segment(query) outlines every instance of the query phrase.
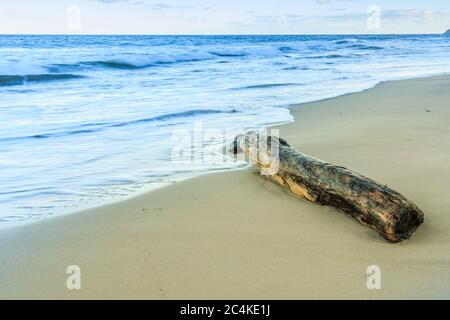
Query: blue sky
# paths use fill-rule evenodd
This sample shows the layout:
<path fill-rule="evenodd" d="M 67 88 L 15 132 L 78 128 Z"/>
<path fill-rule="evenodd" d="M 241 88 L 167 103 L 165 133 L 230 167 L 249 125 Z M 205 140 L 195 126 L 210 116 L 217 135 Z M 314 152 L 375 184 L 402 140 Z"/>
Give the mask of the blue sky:
<path fill-rule="evenodd" d="M 32 33 L 49 34 L 289 34 L 384 33 L 441 33 L 450 28 L 450 0 L 399 0 L 393 1 L 381 0 L 205 0 L 40 0 L 2 1 L 0 8 L 0 33 L 5 34 Z M 375 9 L 380 8 L 380 16 Z"/>

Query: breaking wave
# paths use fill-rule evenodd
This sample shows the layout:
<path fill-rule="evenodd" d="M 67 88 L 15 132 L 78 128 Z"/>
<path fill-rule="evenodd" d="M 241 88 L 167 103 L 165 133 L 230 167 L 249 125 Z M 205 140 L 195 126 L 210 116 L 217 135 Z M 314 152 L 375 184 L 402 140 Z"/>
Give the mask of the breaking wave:
<path fill-rule="evenodd" d="M 104 61 L 99 61 L 81 62 L 81 64 L 89 65 L 100 66 L 108 68 L 121 69 L 135 69 L 146 68 L 159 65 L 180 63 L 195 62 L 209 60 L 213 58 L 211 54 L 207 53 L 198 53 L 196 54 L 173 54 L 149 56 L 128 55 Z"/>
<path fill-rule="evenodd" d="M 234 88 L 231 89 L 233 90 L 237 90 L 256 89 L 262 89 L 278 87 L 297 86 L 301 86 L 304 84 L 296 83 L 271 83 L 267 84 L 263 84 L 246 86 Z"/>
<path fill-rule="evenodd" d="M 8 86 L 23 85 L 30 82 L 44 82 L 62 80 L 66 80 L 83 78 L 83 76 L 72 74 L 41 74 L 37 75 L 0 75 L 0 86 Z"/>

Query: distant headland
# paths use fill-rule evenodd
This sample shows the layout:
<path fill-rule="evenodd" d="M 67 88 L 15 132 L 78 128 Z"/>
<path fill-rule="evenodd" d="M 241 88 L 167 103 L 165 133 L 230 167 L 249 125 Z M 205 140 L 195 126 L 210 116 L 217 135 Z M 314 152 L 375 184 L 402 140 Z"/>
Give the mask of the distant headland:
<path fill-rule="evenodd" d="M 443 34 L 446 36 L 450 36 L 450 29 L 449 29 Z"/>

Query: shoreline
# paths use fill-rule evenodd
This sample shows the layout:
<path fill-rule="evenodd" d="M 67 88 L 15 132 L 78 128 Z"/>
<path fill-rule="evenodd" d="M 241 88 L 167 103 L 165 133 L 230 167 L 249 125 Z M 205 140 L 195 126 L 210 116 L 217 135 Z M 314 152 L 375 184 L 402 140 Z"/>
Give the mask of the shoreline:
<path fill-rule="evenodd" d="M 410 240 L 398 245 L 387 244 L 371 231 L 329 208 L 307 203 L 294 197 L 278 186 L 258 176 L 254 169 L 241 169 L 220 173 L 208 173 L 125 200 L 28 224 L 0 230 L 0 248 L 1 298 L 52 298 L 77 299 L 113 298 L 140 299 L 331 299 L 448 298 L 450 237 L 445 229 L 450 223 L 445 211 L 450 204 L 445 196 L 447 192 L 449 149 L 448 109 L 450 76 L 439 76 L 381 82 L 373 88 L 332 98 L 290 106 L 295 122 L 274 126 L 292 146 L 308 154 L 349 168 L 394 188 L 418 204 L 425 213 L 425 223 Z M 83 290 L 75 292 L 65 289 L 65 267 L 74 263 L 83 269 Z M 383 273 L 383 291 L 370 291 L 365 286 L 366 268 L 373 264 L 380 265 Z"/>
<path fill-rule="evenodd" d="M 38 223 L 83 212 L 97 209 L 101 209 L 106 206 L 117 204 L 123 201 L 132 200 L 132 199 L 146 194 L 155 190 L 163 189 L 184 181 L 212 174 L 213 174 L 243 170 L 247 170 L 248 168 L 235 167 L 237 168 L 214 170 L 208 170 L 198 174 L 192 173 L 183 177 L 178 180 L 174 180 L 169 182 L 151 183 L 147 184 L 140 190 L 135 191 L 120 199 L 105 201 L 89 204 L 81 208 L 74 210 L 69 210 L 65 212 L 60 212 L 47 217 L 34 220 L 15 222 L 6 222 L 5 225 L 0 224 L 0 232 L 12 228 L 19 228 L 29 226 Z M 381 85 L 402 81 L 415 80 L 444 77 L 450 76 L 450 73 L 441 73 L 443 74 L 438 74 L 416 77 L 405 77 L 404 79 L 400 79 L 381 81 L 367 88 L 352 92 L 344 93 L 339 95 L 321 99 L 287 105 L 286 109 L 290 110 L 291 114 L 293 113 L 294 109 L 303 107 L 303 106 L 316 103 L 326 102 L 332 100 L 366 92 L 374 89 Z M 293 115 L 293 120 L 289 122 L 277 123 L 266 126 L 264 128 L 275 128 L 287 125 L 295 122 L 295 118 Z"/>

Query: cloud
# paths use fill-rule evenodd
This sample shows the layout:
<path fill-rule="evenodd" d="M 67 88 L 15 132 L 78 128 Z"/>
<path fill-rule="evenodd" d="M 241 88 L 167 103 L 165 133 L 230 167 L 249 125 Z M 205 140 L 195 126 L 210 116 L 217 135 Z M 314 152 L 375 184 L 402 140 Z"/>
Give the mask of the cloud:
<path fill-rule="evenodd" d="M 396 20 L 419 20 L 437 18 L 443 18 L 448 17 L 448 13 L 439 12 L 435 12 L 430 9 L 421 10 L 413 8 L 406 8 L 408 9 L 394 10 L 390 10 L 382 11 L 382 17 L 387 19 Z"/>
<path fill-rule="evenodd" d="M 143 3 L 141 4 L 145 3 L 143 1 L 131 3 L 129 0 L 91 0 L 89 1 L 104 3 L 102 4 L 107 4 L 124 3 L 129 3 L 133 5 L 137 5 Z"/>
<path fill-rule="evenodd" d="M 335 9 L 323 14 L 293 14 L 271 15 L 254 15 L 252 23 L 259 24 L 274 24 L 295 25 L 305 23 L 339 23 L 361 21 L 363 24 L 369 16 L 366 12 L 348 12 L 344 9 Z M 450 20 L 450 13 L 439 12 L 428 9 L 423 10 L 412 8 L 405 8 L 407 9 L 391 10 L 381 10 L 381 17 L 382 21 L 386 21 L 394 23 L 410 22 L 419 23 L 427 23 L 431 21 L 445 20 L 446 19 Z"/>
<path fill-rule="evenodd" d="M 168 4 L 162 3 L 157 3 L 152 5 L 151 4 L 151 9 L 156 10 L 162 10 L 172 8 L 173 6 Z"/>
<path fill-rule="evenodd" d="M 320 5 L 329 4 L 331 4 L 333 1 L 331 0 L 316 0 L 316 3 Z M 350 2 L 361 1 L 359 0 L 334 0 L 334 1 L 345 2 Z"/>
<path fill-rule="evenodd" d="M 129 0 L 89 0 L 91 1 L 95 1 L 100 2 L 106 4 L 127 3 L 131 4 L 132 5 L 143 5 L 147 6 L 151 10 L 158 10 L 177 9 L 185 9 L 194 8 L 194 6 L 190 5 L 174 5 L 167 3 L 161 2 L 141 1 L 136 1 L 132 2 Z"/>
<path fill-rule="evenodd" d="M 150 9 L 153 10 L 157 10 L 174 9 L 185 9 L 194 8 L 194 6 L 190 5 L 173 5 L 165 3 L 157 3 L 150 5 Z"/>
<path fill-rule="evenodd" d="M 129 1 L 127 0 L 92 0 L 90 1 L 95 1 L 108 4 L 112 3 L 127 2 Z"/>

